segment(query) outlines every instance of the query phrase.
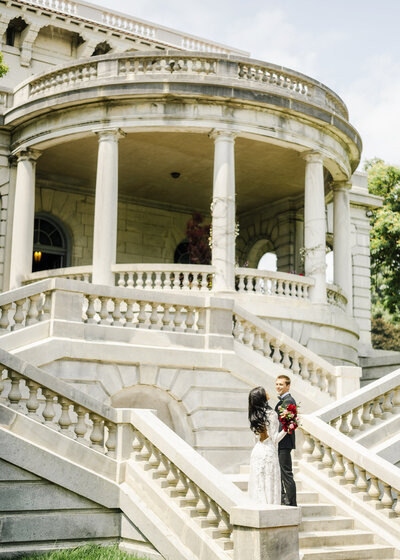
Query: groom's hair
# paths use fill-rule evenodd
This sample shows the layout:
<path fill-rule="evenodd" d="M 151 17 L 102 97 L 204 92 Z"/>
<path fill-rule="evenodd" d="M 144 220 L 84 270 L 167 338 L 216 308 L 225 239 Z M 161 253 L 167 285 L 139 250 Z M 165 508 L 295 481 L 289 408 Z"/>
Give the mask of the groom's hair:
<path fill-rule="evenodd" d="M 277 379 L 284 379 L 286 383 L 286 385 L 290 386 L 291 382 L 291 380 L 289 376 L 285 375 L 282 374 L 277 377 Z"/>

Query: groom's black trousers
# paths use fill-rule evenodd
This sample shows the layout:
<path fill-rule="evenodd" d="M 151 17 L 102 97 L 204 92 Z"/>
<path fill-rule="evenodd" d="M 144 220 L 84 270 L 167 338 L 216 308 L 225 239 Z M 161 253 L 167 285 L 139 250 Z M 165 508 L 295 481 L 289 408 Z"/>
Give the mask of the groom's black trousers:
<path fill-rule="evenodd" d="M 293 475 L 292 468 L 291 449 L 279 449 L 279 460 L 281 472 L 281 481 L 285 496 L 283 502 L 282 500 L 283 505 L 297 506 L 296 491 L 296 486 Z"/>

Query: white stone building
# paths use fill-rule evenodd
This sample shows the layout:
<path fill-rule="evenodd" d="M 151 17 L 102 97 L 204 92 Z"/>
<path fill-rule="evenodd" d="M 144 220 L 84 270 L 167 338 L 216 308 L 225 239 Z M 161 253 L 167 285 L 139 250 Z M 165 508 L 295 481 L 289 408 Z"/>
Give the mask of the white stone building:
<path fill-rule="evenodd" d="M 293 70 L 249 58 L 247 53 L 80 1 L 58 0 L 0 0 L 0 42 L 9 71 L 0 81 L 0 309 L 1 480 L 6 481 L 0 556 L 88 541 L 119 541 L 128 549 L 156 558 L 247 559 L 251 539 L 255 558 L 298 560 L 299 541 L 305 558 L 394 558 L 400 541 L 395 518 L 400 512 L 397 432 L 400 386 L 396 372 L 360 390 L 360 359 L 371 354 L 370 321 L 369 210 L 382 202 L 368 193 L 366 176 L 354 172 L 360 160 L 361 139 L 351 124 L 345 103 L 328 87 Z M 245 476 L 236 474 L 247 461 L 252 443 L 247 424 L 247 392 L 260 383 L 272 393 L 276 374 L 288 372 L 305 415 L 303 455 L 298 451 L 303 488 L 303 521 L 299 531 L 299 509 L 252 509 L 234 483 L 244 488 Z M 203 257 L 197 259 L 188 235 L 188 221 L 197 213 L 211 229 L 209 254 L 207 227 L 202 231 Z M 265 253 L 276 255 L 277 270 L 257 269 Z M 334 285 L 326 281 L 326 252 L 333 252 Z M 149 411 L 124 410 L 120 407 L 157 409 L 159 420 Z M 333 504 L 314 506 L 319 493 Z M 323 518 L 318 537 L 311 517 Z M 170 490 L 164 496 L 156 482 Z M 36 496 L 34 484 L 45 489 Z M 328 548 L 342 547 L 335 556 Z"/>

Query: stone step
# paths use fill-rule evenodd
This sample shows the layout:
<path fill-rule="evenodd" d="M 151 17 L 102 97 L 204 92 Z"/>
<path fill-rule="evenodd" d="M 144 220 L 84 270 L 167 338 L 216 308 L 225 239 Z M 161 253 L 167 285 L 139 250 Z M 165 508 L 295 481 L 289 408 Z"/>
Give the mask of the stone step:
<path fill-rule="evenodd" d="M 336 508 L 334 505 L 325 503 L 306 503 L 301 505 L 301 510 L 303 519 L 313 517 L 334 517 L 336 513 Z"/>
<path fill-rule="evenodd" d="M 354 525 L 354 520 L 349 517 L 333 516 L 335 517 L 315 516 L 307 518 L 303 517 L 299 529 L 304 532 L 315 531 L 336 531 L 352 529 Z"/>
<path fill-rule="evenodd" d="M 395 551 L 392 547 L 382 545 L 366 544 L 365 545 L 343 546 L 338 546 L 314 548 L 301 548 L 301 556 L 302 560 L 384 560 L 393 559 Z"/>
<path fill-rule="evenodd" d="M 337 546 L 349 546 L 372 543 L 374 542 L 374 535 L 367 531 L 363 531 L 350 529 L 348 530 L 330 530 L 328 531 L 320 530 L 308 532 L 300 532 L 299 537 L 300 548 L 328 547 Z"/>

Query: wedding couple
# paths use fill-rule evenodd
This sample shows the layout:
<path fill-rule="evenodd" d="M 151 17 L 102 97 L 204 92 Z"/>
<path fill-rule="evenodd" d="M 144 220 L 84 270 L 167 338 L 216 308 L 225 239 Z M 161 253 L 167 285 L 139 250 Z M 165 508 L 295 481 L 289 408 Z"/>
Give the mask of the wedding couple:
<path fill-rule="evenodd" d="M 249 392 L 249 417 L 250 427 L 257 437 L 257 441 L 252 451 L 250 462 L 249 493 L 250 498 L 261 506 L 272 504 L 296 506 L 296 487 L 292 470 L 291 450 L 295 448 L 295 430 L 297 426 L 297 415 L 296 402 L 290 394 L 290 378 L 285 375 L 279 375 L 276 380 L 276 388 L 278 395 L 278 403 L 273 410 L 268 403 L 268 395 L 263 387 L 258 387 Z"/>

